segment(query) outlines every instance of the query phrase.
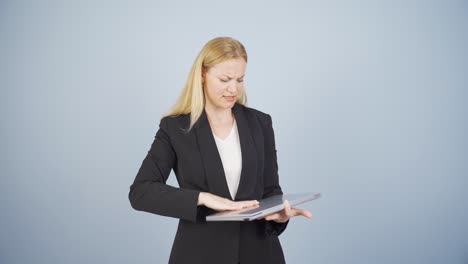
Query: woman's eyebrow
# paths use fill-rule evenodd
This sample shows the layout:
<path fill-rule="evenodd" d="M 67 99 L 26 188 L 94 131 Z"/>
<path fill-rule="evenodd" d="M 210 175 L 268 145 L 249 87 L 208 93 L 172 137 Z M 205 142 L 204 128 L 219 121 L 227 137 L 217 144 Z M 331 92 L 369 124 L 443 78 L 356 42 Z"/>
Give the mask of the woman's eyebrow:
<path fill-rule="evenodd" d="M 220 75 L 220 77 L 226 77 L 230 79 L 232 79 L 234 78 L 227 75 L 223 74 L 224 75 Z M 244 78 L 245 74 L 240 77 L 239 78 L 239 79 Z"/>

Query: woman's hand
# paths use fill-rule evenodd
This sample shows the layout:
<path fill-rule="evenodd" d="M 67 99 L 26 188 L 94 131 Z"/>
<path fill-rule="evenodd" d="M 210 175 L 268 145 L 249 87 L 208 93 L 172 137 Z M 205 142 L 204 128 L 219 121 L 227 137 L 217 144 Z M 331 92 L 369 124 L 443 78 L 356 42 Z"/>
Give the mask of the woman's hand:
<path fill-rule="evenodd" d="M 284 210 L 274 213 L 271 214 L 264 217 L 265 220 L 270 221 L 272 220 L 279 223 L 283 223 L 287 221 L 292 217 L 301 215 L 308 218 L 312 218 L 312 214 L 308 211 L 295 208 L 291 208 L 288 201 L 284 201 Z"/>
<path fill-rule="evenodd" d="M 259 204 L 257 200 L 239 201 L 233 201 L 210 193 L 204 192 L 200 192 L 197 205 L 202 205 L 207 207 L 218 211 L 229 210 L 238 210 L 258 205 Z"/>

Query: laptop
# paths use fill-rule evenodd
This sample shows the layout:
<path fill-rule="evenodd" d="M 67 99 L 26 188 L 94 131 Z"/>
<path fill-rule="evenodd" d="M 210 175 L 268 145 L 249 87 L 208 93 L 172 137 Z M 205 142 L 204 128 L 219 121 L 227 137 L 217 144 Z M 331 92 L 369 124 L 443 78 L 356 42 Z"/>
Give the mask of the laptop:
<path fill-rule="evenodd" d="M 311 201 L 316 199 L 320 197 L 322 193 L 294 193 L 290 194 L 277 195 L 273 196 L 260 200 L 258 205 L 252 208 L 245 208 L 240 210 L 228 211 L 215 212 L 207 216 L 206 217 L 206 221 L 250 221 L 258 219 L 270 214 L 283 210 L 284 208 L 283 202 L 286 200 L 288 201 L 291 207 Z"/>

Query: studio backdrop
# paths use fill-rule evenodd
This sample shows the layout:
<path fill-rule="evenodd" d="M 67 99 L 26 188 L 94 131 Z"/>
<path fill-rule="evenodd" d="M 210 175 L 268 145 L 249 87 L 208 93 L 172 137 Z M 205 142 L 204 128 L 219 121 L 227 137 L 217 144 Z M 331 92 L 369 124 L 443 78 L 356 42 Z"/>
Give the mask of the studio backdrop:
<path fill-rule="evenodd" d="M 0 4 L 0 112 L 1 118 L 0 263 L 10 264 L 23 263 L 167 263 L 178 220 L 132 210 L 128 198 L 129 188 L 155 136 L 160 119 L 177 99 L 197 53 L 208 40 L 218 36 L 233 36 L 245 45 L 249 58 L 245 80 L 248 105 L 271 115 L 275 132 L 280 179 L 284 192 L 319 191 L 324 196 L 302 207 L 312 212 L 314 219 L 294 218 L 280 237 L 288 263 L 381 263 L 468 263 L 468 106 L 468 5 L 466 1 L 166 1 L 15 1 L 3 0 Z M 167 184 L 178 186 L 172 174 Z"/>

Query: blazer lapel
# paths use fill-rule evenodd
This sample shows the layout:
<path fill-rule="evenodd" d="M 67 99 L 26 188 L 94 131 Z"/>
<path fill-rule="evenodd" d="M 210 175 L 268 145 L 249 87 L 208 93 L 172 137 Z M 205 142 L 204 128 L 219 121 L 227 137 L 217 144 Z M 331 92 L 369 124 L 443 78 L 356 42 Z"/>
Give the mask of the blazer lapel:
<path fill-rule="evenodd" d="M 200 151 L 201 157 L 205 171 L 207 183 L 210 193 L 226 198 L 231 199 L 231 196 L 228 187 L 222 163 L 211 128 L 208 121 L 205 110 L 202 114 L 197 122 L 198 123 L 195 128 L 198 141 L 198 146 Z"/>
<path fill-rule="evenodd" d="M 242 167 L 239 186 L 236 195 L 235 200 L 241 200 L 252 199 L 252 195 L 254 192 L 256 184 L 257 172 L 257 148 L 255 142 L 253 138 L 253 127 L 250 126 L 248 118 L 243 109 L 240 105 L 237 104 L 236 103 L 232 109 L 236 120 L 238 129 L 242 155 Z"/>
<path fill-rule="evenodd" d="M 216 195 L 226 198 L 231 199 L 231 197 L 225 175 L 223 166 L 209 122 L 204 110 L 202 114 L 194 127 L 196 131 L 196 135 L 198 140 L 198 145 L 206 175 L 207 184 L 210 192 Z M 252 195 L 255 187 L 257 170 L 257 151 L 255 143 L 252 136 L 252 132 L 248 121 L 249 121 L 242 108 L 236 103 L 232 109 L 236 120 L 238 130 L 242 156 L 242 166 L 239 186 L 236 196 L 234 200 L 239 200 L 252 199 Z"/>

